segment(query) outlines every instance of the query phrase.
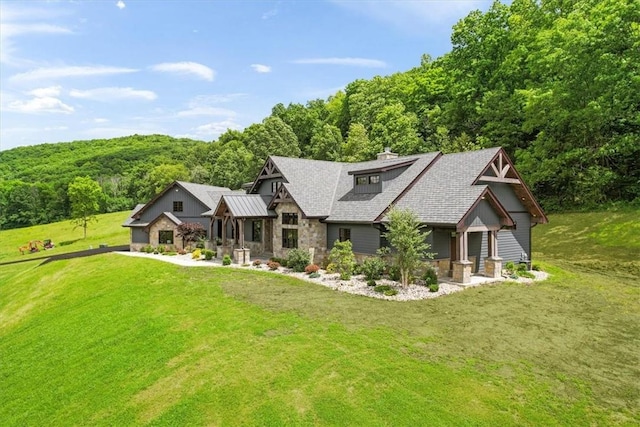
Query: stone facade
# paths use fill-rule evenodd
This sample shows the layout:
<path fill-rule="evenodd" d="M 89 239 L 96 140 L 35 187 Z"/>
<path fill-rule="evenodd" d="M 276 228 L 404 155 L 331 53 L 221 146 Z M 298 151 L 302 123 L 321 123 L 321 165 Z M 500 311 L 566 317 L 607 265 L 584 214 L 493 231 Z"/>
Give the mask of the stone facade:
<path fill-rule="evenodd" d="M 501 277 L 502 269 L 502 258 L 498 257 L 489 257 L 485 259 L 484 266 L 484 274 L 486 277 L 497 278 Z"/>
<path fill-rule="evenodd" d="M 169 230 L 173 231 L 173 245 L 168 245 L 174 247 L 177 249 L 182 249 L 182 239 L 176 235 L 176 231 L 177 225 L 173 222 L 164 216 L 162 216 L 159 220 L 150 225 L 149 232 L 149 244 L 155 248 L 161 244 L 166 245 L 165 241 L 161 243 L 158 241 L 159 237 L 159 231 L 164 230 Z"/>
<path fill-rule="evenodd" d="M 294 202 L 284 202 L 277 205 L 275 209 L 278 216 L 273 222 L 274 226 L 273 233 L 273 252 L 275 257 L 286 258 L 290 249 L 282 247 L 282 229 L 298 229 L 298 248 L 308 250 L 313 249 L 312 254 L 312 263 L 321 264 L 327 255 L 327 229 L 326 224 L 322 223 L 317 219 L 303 218 L 302 213 Z M 292 213 L 298 215 L 298 225 L 282 224 L 282 213 Z"/>
<path fill-rule="evenodd" d="M 453 268 L 452 281 L 460 283 L 471 283 L 472 262 L 468 261 L 453 261 Z"/>

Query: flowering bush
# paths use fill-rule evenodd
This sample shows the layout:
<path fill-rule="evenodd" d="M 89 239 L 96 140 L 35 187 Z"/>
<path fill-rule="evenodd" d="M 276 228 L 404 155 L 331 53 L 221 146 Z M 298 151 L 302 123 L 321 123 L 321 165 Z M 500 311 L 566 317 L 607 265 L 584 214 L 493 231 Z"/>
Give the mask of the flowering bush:
<path fill-rule="evenodd" d="M 273 270 L 277 270 L 280 266 L 280 263 L 279 263 L 275 261 L 269 261 L 267 264 L 268 268 L 273 271 Z"/>
<path fill-rule="evenodd" d="M 314 264 L 309 264 L 311 265 L 307 265 L 304 270 L 306 274 L 308 274 L 317 273 L 319 270 L 320 269 L 318 265 Z"/>

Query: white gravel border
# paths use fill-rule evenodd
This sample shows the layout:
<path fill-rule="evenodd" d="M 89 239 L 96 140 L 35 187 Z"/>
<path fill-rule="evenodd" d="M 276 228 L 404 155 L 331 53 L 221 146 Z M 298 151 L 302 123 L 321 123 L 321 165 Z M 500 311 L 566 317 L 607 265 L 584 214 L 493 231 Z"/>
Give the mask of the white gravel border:
<path fill-rule="evenodd" d="M 215 258 L 209 261 L 203 259 L 197 260 L 192 259 L 191 254 L 181 255 L 171 255 L 149 254 L 142 252 L 115 252 L 115 253 L 128 256 L 146 258 L 157 260 L 187 267 L 215 267 L 238 268 L 250 270 L 257 270 L 287 275 L 343 292 L 391 301 L 411 301 L 435 298 L 464 290 L 464 289 L 485 284 L 492 284 L 514 279 L 501 278 L 495 279 L 478 276 L 472 276 L 472 282 L 467 284 L 452 283 L 446 280 L 439 280 L 439 290 L 431 293 L 426 286 L 410 285 L 404 287 L 397 282 L 385 279 L 375 281 L 379 285 L 388 285 L 399 292 L 393 296 L 388 296 L 374 291 L 372 286 L 368 286 L 362 275 L 352 276 L 351 280 L 340 280 L 339 275 L 327 273 L 323 270 L 319 270 L 320 278 L 310 278 L 306 273 L 297 273 L 281 266 L 278 270 L 270 271 L 264 261 L 260 266 L 232 264 L 224 267 L 221 260 Z M 548 273 L 539 271 L 531 271 L 536 277 L 535 279 L 519 278 L 517 282 L 528 283 L 548 279 Z"/>

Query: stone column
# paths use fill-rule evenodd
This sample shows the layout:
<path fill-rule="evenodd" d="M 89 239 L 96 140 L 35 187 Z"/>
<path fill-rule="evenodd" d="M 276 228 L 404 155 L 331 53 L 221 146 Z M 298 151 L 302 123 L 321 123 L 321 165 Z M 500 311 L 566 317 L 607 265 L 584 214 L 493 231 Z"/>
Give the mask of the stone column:
<path fill-rule="evenodd" d="M 453 270 L 452 281 L 459 283 L 471 283 L 471 277 L 472 267 L 473 263 L 467 260 L 461 260 L 459 261 L 453 261 Z"/>
<path fill-rule="evenodd" d="M 500 278 L 502 271 L 502 258 L 495 256 L 496 257 L 492 256 L 485 258 L 484 266 L 485 272 L 485 277 L 496 278 Z"/>

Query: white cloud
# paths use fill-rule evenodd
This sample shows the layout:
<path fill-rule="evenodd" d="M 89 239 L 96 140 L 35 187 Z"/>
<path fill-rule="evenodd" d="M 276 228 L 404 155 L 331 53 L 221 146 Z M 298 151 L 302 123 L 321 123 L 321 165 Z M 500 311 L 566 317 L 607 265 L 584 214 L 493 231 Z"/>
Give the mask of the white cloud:
<path fill-rule="evenodd" d="M 277 8 L 275 8 L 263 13 L 262 18 L 263 20 L 267 20 L 277 15 L 278 13 L 278 12 Z"/>
<path fill-rule="evenodd" d="M 250 64 L 251 68 L 258 73 L 270 73 L 271 71 L 271 67 L 267 65 L 259 64 Z"/>
<path fill-rule="evenodd" d="M 83 133 L 91 138 L 113 138 L 132 135 L 136 134 L 140 135 L 161 134 L 166 134 L 166 130 L 158 128 L 159 129 L 148 129 L 133 127 L 96 127 L 85 130 Z"/>
<path fill-rule="evenodd" d="M 17 74 L 10 77 L 10 81 L 18 82 L 38 80 L 46 80 L 73 77 L 82 77 L 106 75 L 133 73 L 139 71 L 135 69 L 119 67 L 103 66 L 66 66 L 62 67 L 47 67 L 39 68 L 26 72 Z"/>
<path fill-rule="evenodd" d="M 138 90 L 128 87 L 104 87 L 102 88 L 98 88 L 87 90 L 71 90 L 69 94 L 73 97 L 78 98 L 107 102 L 125 99 L 141 99 L 151 101 L 156 99 L 157 95 L 153 91 L 143 90 Z"/>
<path fill-rule="evenodd" d="M 32 99 L 23 101 L 17 100 L 9 103 L 7 110 L 9 111 L 21 113 L 59 113 L 70 114 L 74 112 L 74 108 L 65 104 L 59 99 L 52 97 L 37 97 Z"/>
<path fill-rule="evenodd" d="M 116 4 L 117 7 L 121 10 L 125 8 L 126 6 L 126 4 L 121 0 L 119 0 Z"/>
<path fill-rule="evenodd" d="M 237 115 L 236 112 L 228 109 L 203 106 L 198 107 L 194 107 L 187 110 L 184 110 L 177 113 L 177 117 L 202 116 L 216 116 L 233 117 Z"/>
<path fill-rule="evenodd" d="M 35 97 L 56 97 L 60 95 L 62 88 L 61 86 L 52 86 L 50 87 L 42 88 L 38 88 L 30 91 L 27 93 Z"/>
<path fill-rule="evenodd" d="M 229 129 L 236 130 L 242 129 L 242 126 L 230 119 L 222 121 L 208 123 L 197 127 L 191 130 L 195 132 L 184 136 L 196 139 L 203 139 L 207 140 L 211 139 L 215 139 L 225 132 Z"/>
<path fill-rule="evenodd" d="M 6 64 L 16 66 L 22 66 L 33 62 L 14 56 L 18 50 L 15 39 L 23 35 L 46 34 L 72 34 L 73 32 L 68 28 L 60 25 L 56 25 L 45 22 L 33 22 L 36 21 L 46 21 L 54 18 L 57 14 L 40 9 L 33 8 L 15 7 L 18 3 L 10 4 L 3 1 L 0 5 L 0 62 Z"/>
<path fill-rule="evenodd" d="M 213 81 L 215 76 L 215 71 L 205 65 L 194 62 L 177 62 L 173 63 L 163 63 L 154 65 L 150 67 L 153 71 L 166 72 L 181 74 L 191 74 L 208 81 Z"/>
<path fill-rule="evenodd" d="M 311 58 L 294 60 L 291 62 L 298 64 L 310 64 L 333 65 L 342 65 L 363 67 L 372 68 L 383 68 L 387 66 L 385 62 L 380 60 L 363 58 L 343 57 L 330 57 L 326 58 Z"/>
<path fill-rule="evenodd" d="M 103 118 L 95 118 L 93 121 L 93 122 L 98 124 L 105 123 L 109 122 L 109 119 Z"/>

